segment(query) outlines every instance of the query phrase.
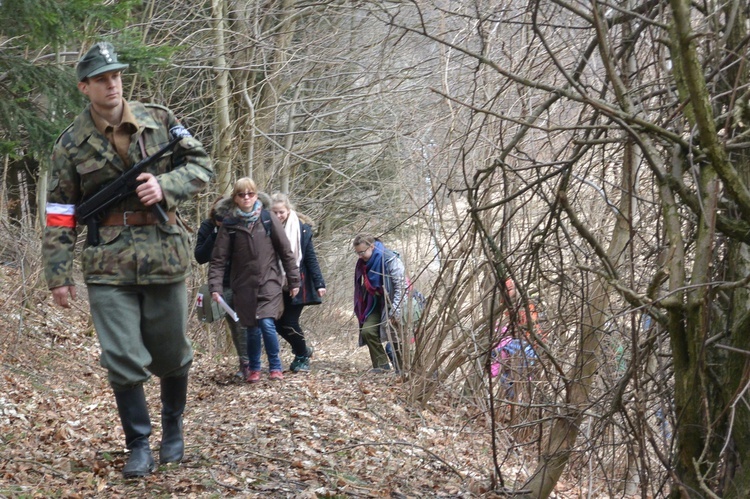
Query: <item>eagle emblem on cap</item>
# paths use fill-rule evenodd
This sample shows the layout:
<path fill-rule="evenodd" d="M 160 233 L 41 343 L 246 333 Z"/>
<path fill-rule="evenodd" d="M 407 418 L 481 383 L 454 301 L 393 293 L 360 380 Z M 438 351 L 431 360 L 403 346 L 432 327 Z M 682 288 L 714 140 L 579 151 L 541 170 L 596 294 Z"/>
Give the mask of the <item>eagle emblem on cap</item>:
<path fill-rule="evenodd" d="M 107 43 L 103 42 L 98 42 L 97 44 L 99 48 L 99 51 L 100 55 L 104 57 L 107 63 L 111 63 L 113 62 L 111 54 L 107 46 Z"/>

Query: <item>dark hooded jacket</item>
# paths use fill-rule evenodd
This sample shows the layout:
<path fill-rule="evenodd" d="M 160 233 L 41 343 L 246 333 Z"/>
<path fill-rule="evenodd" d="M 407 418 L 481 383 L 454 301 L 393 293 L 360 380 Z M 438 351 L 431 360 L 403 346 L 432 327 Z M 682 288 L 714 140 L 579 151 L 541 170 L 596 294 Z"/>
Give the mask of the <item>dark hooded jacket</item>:
<path fill-rule="evenodd" d="M 300 222 L 300 249 L 302 256 L 300 263 L 300 269 L 301 285 L 299 293 L 292 300 L 293 305 L 309 305 L 322 303 L 322 299 L 318 294 L 317 290 L 322 289 L 326 287 L 316 254 L 313 245 L 313 231 L 310 225 Z"/>
<path fill-rule="evenodd" d="M 194 250 L 194 256 L 197 263 L 202 264 L 210 262 L 219 227 L 213 218 L 209 217 L 202 222 L 197 234 L 196 243 Z M 215 209 L 216 214 L 221 216 L 221 220 L 228 215 L 232 208 L 233 204 L 229 197 L 220 201 Z M 223 287 L 230 288 L 231 262 L 227 262 L 227 267 L 224 276 Z"/>

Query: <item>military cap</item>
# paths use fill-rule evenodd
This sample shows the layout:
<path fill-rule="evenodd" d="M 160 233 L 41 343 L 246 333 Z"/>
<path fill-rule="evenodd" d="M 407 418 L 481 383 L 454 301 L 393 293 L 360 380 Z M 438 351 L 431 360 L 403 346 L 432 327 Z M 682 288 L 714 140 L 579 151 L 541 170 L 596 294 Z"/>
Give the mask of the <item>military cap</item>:
<path fill-rule="evenodd" d="M 129 64 L 120 63 L 113 45 L 107 42 L 97 42 L 79 61 L 76 68 L 77 72 L 78 80 L 82 81 L 87 78 L 111 71 L 121 70 L 127 68 Z"/>

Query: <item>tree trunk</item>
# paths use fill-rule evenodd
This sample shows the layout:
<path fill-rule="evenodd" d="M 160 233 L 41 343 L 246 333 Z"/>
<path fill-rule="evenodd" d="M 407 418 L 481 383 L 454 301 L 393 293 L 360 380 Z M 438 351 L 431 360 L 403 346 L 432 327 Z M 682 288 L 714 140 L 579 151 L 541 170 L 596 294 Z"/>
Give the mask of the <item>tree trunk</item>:
<path fill-rule="evenodd" d="M 524 497 L 537 498 L 549 497 L 568 462 L 575 445 L 584 413 L 591 403 L 589 393 L 601 360 L 601 343 L 605 324 L 609 317 L 606 313 L 609 302 L 609 287 L 604 279 L 599 277 L 595 282 L 589 295 L 592 299 L 587 302 L 582 319 L 579 347 L 573 366 L 567 374 L 566 404 L 559 416 L 554 418 L 548 439 L 537 467 L 522 488 L 530 491 Z M 618 208 L 619 213 L 611 234 L 611 241 L 607 251 L 607 256 L 612 265 L 614 272 L 618 268 L 630 239 L 629 220 L 623 215 L 631 213 L 631 196 L 634 179 L 633 168 L 634 152 L 632 146 L 626 149 L 621 180 L 622 194 Z M 561 192 L 560 197 L 568 215 L 581 232 L 588 231 L 575 220 L 575 211 L 568 205 L 566 193 Z"/>
<path fill-rule="evenodd" d="M 741 467 L 747 462 L 748 414 L 746 406 L 737 400 L 747 383 L 747 357 L 734 352 L 720 352 L 706 340 L 729 329 L 733 348 L 747 349 L 747 290 L 736 290 L 730 317 L 720 313 L 720 297 L 714 284 L 717 255 L 716 218 L 722 187 L 727 190 L 739 214 L 746 219 L 750 209 L 747 187 L 747 161 L 731 162 L 721 143 L 716 128 L 711 100 L 695 46 L 688 0 L 671 0 L 675 24 L 673 57 L 678 60 L 678 69 L 682 74 L 682 92 L 689 98 L 691 123 L 697 130 L 702 150 L 706 152 L 707 160 L 699 164 L 699 191 L 702 195 L 694 257 L 683 325 L 675 318 L 669 331 L 675 354 L 675 409 L 679 424 L 676 429 L 676 475 L 679 479 L 672 496 L 702 497 L 704 491 L 717 490 L 717 484 L 712 478 L 716 464 L 724 459 L 725 473 L 724 497 L 748 497 L 750 493 L 750 474 Z M 730 244 L 727 280 L 744 279 L 749 268 L 745 246 L 740 241 Z M 736 86 L 747 79 L 737 74 L 731 84 Z M 718 373 L 712 366 L 718 363 L 725 365 Z M 722 455 L 727 450 L 743 456 Z M 676 281 L 673 286 L 683 286 Z"/>
<path fill-rule="evenodd" d="M 226 5 L 225 0 L 212 0 L 211 5 L 214 30 L 215 48 L 216 55 L 214 60 L 216 77 L 215 89 L 217 122 L 217 137 L 215 151 L 213 155 L 215 172 L 219 191 L 226 194 L 231 191 L 231 159 L 233 136 L 229 108 L 229 92 L 228 79 L 229 71 L 225 55 L 227 51 L 224 34 L 225 30 L 225 19 Z"/>

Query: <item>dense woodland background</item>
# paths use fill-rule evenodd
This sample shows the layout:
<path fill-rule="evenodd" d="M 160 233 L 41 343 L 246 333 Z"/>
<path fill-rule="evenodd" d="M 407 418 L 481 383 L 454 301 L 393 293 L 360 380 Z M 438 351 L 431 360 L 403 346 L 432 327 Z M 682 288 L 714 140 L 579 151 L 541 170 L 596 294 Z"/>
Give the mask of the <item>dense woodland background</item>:
<path fill-rule="evenodd" d="M 4 0 L 0 2 L 0 152 L 2 156 L 2 261 L 24 285 L 0 303 L 18 329 L 4 334 L 0 359 L 9 379 L 19 380 L 10 348 L 55 332 L 29 326 L 28 318 L 48 297 L 40 275 L 39 242 L 46 164 L 53 140 L 85 104 L 75 88 L 74 63 L 98 39 L 111 40 L 131 66 L 125 77 L 127 98 L 164 103 L 200 138 L 215 159 L 216 183 L 182 215 L 196 228 L 212 202 L 239 176 L 250 175 L 268 191 L 285 191 L 316 224 L 316 244 L 329 285 L 326 305 L 305 316 L 308 329 L 356 351 L 351 313 L 352 236 L 370 230 L 403 255 L 412 282 L 430 298 L 408 358 L 408 376 L 398 386 L 399 400 L 411 411 L 424 411 L 448 394 L 448 407 L 470 407 L 486 444 L 481 451 L 492 463 L 476 473 L 489 485 L 473 493 L 549 497 L 566 480 L 589 497 L 750 497 L 750 333 L 750 84 L 748 3 L 743 1 L 625 0 L 610 2 L 309 1 L 173 0 Z M 517 338 L 530 337 L 539 358 L 508 365 L 513 389 L 489 376 L 491 350 L 504 324 Z M 197 347 L 214 359 L 226 345 L 198 326 L 192 333 Z M 519 313 L 538 310 L 540 329 L 520 326 Z M 504 284 L 514 278 L 519 296 L 512 300 Z M 191 284 L 200 283 L 204 270 L 196 266 Z M 507 471 L 520 455 L 525 466 Z"/>

